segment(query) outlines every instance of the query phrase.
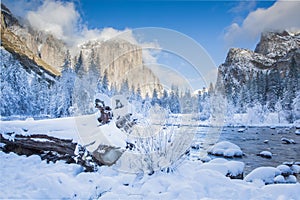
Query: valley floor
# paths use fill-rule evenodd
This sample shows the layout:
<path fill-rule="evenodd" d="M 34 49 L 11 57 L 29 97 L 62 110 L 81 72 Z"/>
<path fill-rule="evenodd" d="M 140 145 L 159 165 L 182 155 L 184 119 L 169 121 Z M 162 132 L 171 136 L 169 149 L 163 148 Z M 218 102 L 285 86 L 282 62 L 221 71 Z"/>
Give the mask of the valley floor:
<path fill-rule="evenodd" d="M 23 156 L 19 156 L 13 153 L 6 154 L 0 150 L 0 186 L 1 190 L 0 199 L 63 199 L 67 198 L 76 199 L 158 199 L 271 199 L 280 199 L 284 200 L 293 199 L 300 199 L 300 184 L 274 184 L 266 185 L 260 181 L 247 182 L 244 180 L 230 179 L 213 167 L 203 167 L 203 163 L 199 160 L 181 159 L 173 165 L 168 173 L 164 172 L 158 171 L 151 175 L 147 175 L 142 173 L 132 174 L 118 171 L 117 166 L 101 166 L 97 172 L 88 173 L 83 171 L 81 166 L 74 164 L 66 164 L 61 161 L 55 163 L 43 161 L 36 155 L 28 157 Z M 63 119 L 42 120 L 36 121 L 29 119 L 25 121 L 0 121 L 0 129 L 1 133 L 10 132 L 21 133 L 25 135 L 36 134 L 45 134 L 62 138 L 73 138 L 75 141 L 80 142 L 80 138 L 77 132 L 78 124 L 74 118 L 67 118 Z"/>

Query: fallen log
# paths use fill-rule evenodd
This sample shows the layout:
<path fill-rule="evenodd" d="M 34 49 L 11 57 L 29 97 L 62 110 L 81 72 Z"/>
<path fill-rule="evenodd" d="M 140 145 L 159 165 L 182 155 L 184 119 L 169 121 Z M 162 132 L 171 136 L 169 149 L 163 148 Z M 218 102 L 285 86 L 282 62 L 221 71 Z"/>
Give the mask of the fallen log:
<path fill-rule="evenodd" d="M 46 160 L 48 162 L 55 162 L 59 160 L 63 160 L 67 163 L 75 163 L 80 165 L 84 167 L 84 171 L 90 172 L 97 171 L 97 166 L 103 165 L 99 161 L 82 146 L 76 143 L 69 139 L 62 139 L 46 135 L 40 134 L 30 135 L 26 136 L 18 134 L 12 133 L 8 133 L 2 134 L 1 132 L 0 137 L 0 143 L 6 144 L 2 147 L 0 147 L 2 151 L 6 153 L 13 152 L 19 155 L 24 155 L 28 156 L 35 155 L 39 155 L 42 160 Z M 78 148 L 78 152 L 76 156 L 75 152 L 76 148 Z"/>

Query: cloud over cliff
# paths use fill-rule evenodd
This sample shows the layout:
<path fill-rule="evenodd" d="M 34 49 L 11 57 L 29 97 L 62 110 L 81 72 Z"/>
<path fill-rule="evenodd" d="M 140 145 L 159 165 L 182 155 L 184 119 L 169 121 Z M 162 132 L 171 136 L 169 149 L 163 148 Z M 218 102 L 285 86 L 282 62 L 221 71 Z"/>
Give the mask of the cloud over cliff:
<path fill-rule="evenodd" d="M 282 30 L 286 29 L 290 31 L 300 31 L 300 1 L 288 1 L 280 0 L 275 2 L 272 6 L 266 9 L 259 8 L 254 11 L 250 12 L 247 17 L 243 20 L 241 24 L 235 23 L 231 24 L 226 30 L 225 33 L 224 38 L 226 42 L 231 45 L 237 42 L 245 40 L 253 40 L 257 39 L 261 32 L 266 31 L 272 31 Z"/>

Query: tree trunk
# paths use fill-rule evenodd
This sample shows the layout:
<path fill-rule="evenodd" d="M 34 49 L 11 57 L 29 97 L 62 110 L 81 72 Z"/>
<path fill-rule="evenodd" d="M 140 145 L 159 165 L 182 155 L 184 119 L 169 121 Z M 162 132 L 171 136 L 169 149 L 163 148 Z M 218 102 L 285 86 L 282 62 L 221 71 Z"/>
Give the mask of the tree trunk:
<path fill-rule="evenodd" d="M 97 166 L 101 165 L 101 163 L 83 147 L 78 145 L 78 155 L 75 155 L 75 151 L 77 144 L 69 139 L 62 139 L 42 134 L 38 134 L 26 136 L 13 133 L 6 133 L 4 138 L 4 134 L 0 134 L 0 143 L 6 144 L 2 147 L 0 147 L 1 150 L 6 153 L 13 152 L 19 155 L 24 155 L 28 156 L 35 155 L 39 155 L 42 160 L 47 160 L 47 163 L 51 161 L 55 163 L 58 160 L 63 160 L 67 163 L 75 163 L 80 165 L 84 167 L 85 171 L 92 172 L 97 170 Z"/>

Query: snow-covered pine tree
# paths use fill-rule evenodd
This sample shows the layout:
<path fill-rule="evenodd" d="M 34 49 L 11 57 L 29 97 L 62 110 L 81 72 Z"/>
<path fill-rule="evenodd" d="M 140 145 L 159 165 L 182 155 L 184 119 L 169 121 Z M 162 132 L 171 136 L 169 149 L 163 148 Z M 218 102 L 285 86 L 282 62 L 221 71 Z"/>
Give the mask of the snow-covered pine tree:
<path fill-rule="evenodd" d="M 70 110 L 72 106 L 73 98 L 73 94 L 75 85 L 75 80 L 76 76 L 75 72 L 71 67 L 70 54 L 70 55 L 66 57 L 64 65 L 62 68 L 62 74 L 52 88 L 51 103 L 50 102 L 51 107 L 51 111 L 50 112 L 51 116 L 56 118 L 61 117 L 66 117 L 71 115 Z"/>
<path fill-rule="evenodd" d="M 160 105 L 164 108 L 169 109 L 169 101 L 168 103 L 169 99 L 169 95 L 167 90 L 165 88 L 163 91 L 162 97 L 160 99 Z"/>
<path fill-rule="evenodd" d="M 158 95 L 157 89 L 155 88 L 154 88 L 152 93 L 152 97 L 151 104 L 153 105 L 158 104 L 156 105 L 160 105 L 160 101 Z"/>
<path fill-rule="evenodd" d="M 121 83 L 120 94 L 121 94 L 125 96 L 125 97 L 129 97 L 130 95 L 130 91 L 129 86 L 128 79 L 124 79 L 126 80 L 123 80 L 122 85 Z"/>
<path fill-rule="evenodd" d="M 103 75 L 102 80 L 100 92 L 104 94 L 108 94 L 109 92 L 109 87 L 108 74 L 107 70 L 105 70 Z"/>
<path fill-rule="evenodd" d="M 293 101 L 292 109 L 293 119 L 296 120 L 300 120 L 300 90 L 298 90 L 296 94 L 296 98 Z"/>
<path fill-rule="evenodd" d="M 177 86 L 173 85 L 172 84 L 171 89 L 172 89 L 170 95 L 169 100 L 170 98 L 169 103 L 169 107 L 171 112 L 174 113 L 180 113 L 181 111 L 180 103 L 179 98 L 179 90 Z"/>

